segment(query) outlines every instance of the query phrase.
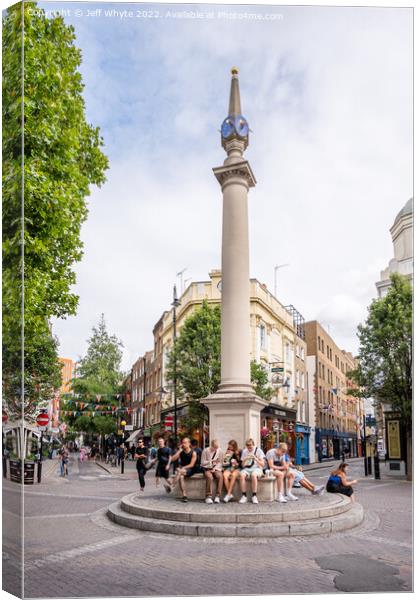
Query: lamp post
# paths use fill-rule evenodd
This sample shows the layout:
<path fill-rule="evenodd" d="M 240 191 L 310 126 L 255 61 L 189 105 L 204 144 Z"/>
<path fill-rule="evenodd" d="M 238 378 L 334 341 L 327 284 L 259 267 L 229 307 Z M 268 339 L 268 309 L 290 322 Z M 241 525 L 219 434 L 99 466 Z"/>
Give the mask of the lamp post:
<path fill-rule="evenodd" d="M 173 310 L 173 338 L 174 360 L 174 376 L 173 380 L 174 388 L 174 430 L 175 444 L 177 444 L 177 434 L 178 430 L 177 425 L 177 375 L 176 342 L 176 326 L 177 324 L 176 309 L 180 304 L 177 295 L 176 285 L 174 285 L 173 290 L 173 300 L 172 304 Z"/>
<path fill-rule="evenodd" d="M 367 450 L 366 429 L 366 417 L 364 413 L 363 418 L 363 436 L 364 464 L 364 474 L 367 478 L 368 474 L 368 469 Z"/>
<path fill-rule="evenodd" d="M 287 263 L 283 264 L 274 266 L 274 294 L 276 298 L 277 296 L 277 271 L 281 268 L 289 266 L 291 266 Z"/>
<path fill-rule="evenodd" d="M 124 433 L 126 424 L 127 424 L 125 420 L 123 420 L 120 422 L 121 430 L 122 428 L 123 452 L 121 458 L 121 474 L 124 474 L 124 462 L 125 454 L 124 437 Z"/>

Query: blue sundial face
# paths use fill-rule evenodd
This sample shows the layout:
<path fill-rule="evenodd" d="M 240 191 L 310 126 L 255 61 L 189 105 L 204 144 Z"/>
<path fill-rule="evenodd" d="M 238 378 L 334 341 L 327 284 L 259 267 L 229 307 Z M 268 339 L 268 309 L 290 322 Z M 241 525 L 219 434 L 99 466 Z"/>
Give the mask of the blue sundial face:
<path fill-rule="evenodd" d="M 227 117 L 223 122 L 221 128 L 221 133 L 223 138 L 227 138 L 231 136 L 234 132 L 234 124 L 233 120 L 229 117 Z"/>
<path fill-rule="evenodd" d="M 240 115 L 235 118 L 235 129 L 237 133 L 239 136 L 244 138 L 248 136 L 249 132 L 249 128 L 248 124 L 246 120 L 243 116 Z"/>

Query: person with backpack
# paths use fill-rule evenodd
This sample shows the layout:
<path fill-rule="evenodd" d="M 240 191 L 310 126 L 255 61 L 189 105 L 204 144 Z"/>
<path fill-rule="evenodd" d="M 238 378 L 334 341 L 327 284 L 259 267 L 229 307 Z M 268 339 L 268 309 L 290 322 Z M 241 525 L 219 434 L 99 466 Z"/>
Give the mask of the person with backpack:
<path fill-rule="evenodd" d="M 349 465 L 343 462 L 339 466 L 338 468 L 332 471 L 327 484 L 326 488 L 327 492 L 332 493 L 340 493 L 345 495 L 350 498 L 351 502 L 355 501 L 354 491 L 352 486 L 358 483 L 356 479 L 349 481 L 347 479 L 347 469 Z"/>
<path fill-rule="evenodd" d="M 201 465 L 206 481 L 206 497 L 205 502 L 208 504 L 219 503 L 223 485 L 222 467 L 223 459 L 223 454 L 217 440 L 212 440 L 209 447 L 202 452 Z M 215 479 L 217 483 L 215 496 L 213 501 L 213 483 Z"/>
<path fill-rule="evenodd" d="M 265 466 L 265 455 L 261 449 L 256 447 L 253 439 L 249 438 L 246 443 L 241 455 L 241 459 L 242 467 L 240 475 L 240 484 L 242 495 L 238 503 L 247 503 L 246 486 L 246 480 L 250 478 L 252 493 L 252 503 L 258 504 L 257 493 L 258 479 L 263 476 L 263 470 Z"/>

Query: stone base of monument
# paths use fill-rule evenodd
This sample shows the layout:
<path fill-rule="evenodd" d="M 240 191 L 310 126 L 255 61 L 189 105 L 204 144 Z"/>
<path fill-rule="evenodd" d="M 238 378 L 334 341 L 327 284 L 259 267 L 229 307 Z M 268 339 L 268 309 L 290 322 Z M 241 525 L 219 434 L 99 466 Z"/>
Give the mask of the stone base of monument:
<path fill-rule="evenodd" d="M 203 474 L 196 474 L 189 478 L 185 478 L 185 486 L 188 499 L 193 500 L 204 500 L 206 496 L 206 481 Z M 277 495 L 276 489 L 277 489 L 275 477 L 269 476 L 263 476 L 258 481 L 258 486 L 257 497 L 260 502 L 272 502 Z M 241 496 L 240 484 L 238 480 L 236 480 L 233 490 L 233 495 L 235 500 L 239 500 Z M 250 484 L 249 480 L 247 480 L 247 494 L 249 501 L 251 497 Z M 178 485 L 175 491 L 176 498 L 181 498 L 182 494 Z M 216 487 L 216 482 L 213 482 L 213 490 L 215 493 Z"/>
<path fill-rule="evenodd" d="M 144 531 L 176 535 L 231 538 L 242 537 L 272 538 L 281 536 L 326 535 L 353 528 L 363 521 L 363 507 L 359 504 L 350 502 L 348 498 L 339 494 L 325 494 L 321 496 L 313 496 L 307 491 L 298 489 L 292 492 L 299 496 L 299 501 L 283 503 L 273 502 L 264 502 L 256 505 L 251 503 L 240 504 L 236 501 L 217 504 L 206 504 L 202 501 L 190 501 L 185 504 L 171 494 L 167 494 L 162 490 L 148 490 L 140 496 L 138 492 L 127 495 L 108 507 L 108 517 L 119 525 Z"/>

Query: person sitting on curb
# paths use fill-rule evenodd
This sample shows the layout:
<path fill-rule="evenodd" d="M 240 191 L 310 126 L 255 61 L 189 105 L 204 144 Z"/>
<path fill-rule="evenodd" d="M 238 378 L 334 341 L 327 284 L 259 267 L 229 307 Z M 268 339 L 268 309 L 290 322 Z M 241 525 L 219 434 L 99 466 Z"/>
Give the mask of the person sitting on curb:
<path fill-rule="evenodd" d="M 223 455 L 218 440 L 212 440 L 210 446 L 202 452 L 201 467 L 203 470 L 206 481 L 206 497 L 205 501 L 207 504 L 220 503 L 220 499 L 223 483 L 222 469 Z M 212 490 L 214 478 L 217 483 L 216 490 L 216 494 L 213 501 L 212 497 L 213 495 Z"/>
<path fill-rule="evenodd" d="M 282 503 L 288 502 L 284 495 L 284 481 L 286 477 L 288 481 L 288 489 L 291 489 L 292 485 L 289 480 L 293 481 L 294 477 L 290 469 L 283 465 L 283 453 L 280 447 L 276 447 L 267 452 L 266 457 L 269 469 L 276 478 L 278 494 L 276 500 Z"/>
<path fill-rule="evenodd" d="M 352 485 L 358 484 L 357 480 L 348 481 L 346 476 L 347 474 L 346 472 L 349 465 L 346 463 L 341 463 L 338 468 L 332 471 L 327 484 L 326 488 L 327 492 L 332 493 L 340 493 L 345 495 L 350 498 L 351 502 L 355 501 L 354 491 Z"/>
<path fill-rule="evenodd" d="M 233 489 L 237 479 L 240 474 L 241 460 L 241 453 L 235 440 L 230 440 L 228 443 L 227 449 L 224 455 L 223 462 L 223 475 L 224 483 L 227 493 L 224 498 L 224 502 L 227 503 L 233 498 Z"/>
<path fill-rule="evenodd" d="M 294 482 L 299 484 L 314 495 L 322 495 L 324 492 L 325 486 L 316 486 L 309 481 L 301 470 L 296 468 L 288 454 L 288 447 L 286 443 L 283 443 L 278 446 L 282 455 L 282 462 L 288 466 L 289 477 L 287 477 L 287 490 L 286 499 L 297 500 L 299 499 L 291 492 Z"/>
<path fill-rule="evenodd" d="M 251 481 L 252 495 L 252 502 L 258 505 L 257 493 L 258 479 L 263 476 L 263 469 L 265 465 L 265 456 L 262 450 L 256 447 L 253 439 L 249 438 L 246 442 L 246 446 L 241 455 L 242 469 L 240 475 L 240 484 L 242 495 L 238 503 L 247 503 L 246 486 L 246 481 L 249 477 Z"/>
<path fill-rule="evenodd" d="M 180 449 L 172 455 L 172 462 L 179 460 L 180 465 L 177 469 L 175 475 L 163 484 L 166 490 L 169 494 L 178 482 L 181 489 L 183 502 L 187 502 L 188 500 L 186 493 L 185 483 L 184 481 L 185 477 L 190 477 L 197 472 L 195 468 L 197 457 L 196 452 L 192 449 L 190 439 L 186 437 L 182 439 L 182 440 Z M 169 472 L 170 465 L 169 463 L 166 468 Z"/>

